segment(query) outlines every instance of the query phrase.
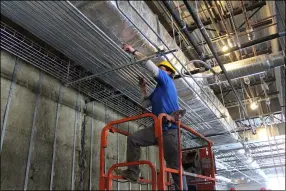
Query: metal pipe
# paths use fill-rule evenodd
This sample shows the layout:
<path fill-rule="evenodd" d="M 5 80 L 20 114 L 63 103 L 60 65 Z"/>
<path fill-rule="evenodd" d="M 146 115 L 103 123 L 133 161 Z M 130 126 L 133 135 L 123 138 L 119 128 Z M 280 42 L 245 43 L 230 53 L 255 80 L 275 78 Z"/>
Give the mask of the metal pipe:
<path fill-rule="evenodd" d="M 130 122 L 127 122 L 128 129 L 128 133 L 130 133 Z M 131 186 L 131 182 L 127 183 L 129 184 L 128 190 L 131 191 L 132 190 Z M 149 176 L 149 172 L 151 171 L 148 171 L 148 179 L 147 177 L 148 181 L 150 177 Z M 149 190 L 149 183 L 147 186 L 147 190 Z M 150 161 L 149 158 L 148 159 L 147 157 L 148 161 Z M 147 150 L 149 147 L 146 147 Z M 126 142 L 127 142 L 127 141 L 126 140 Z"/>
<path fill-rule="evenodd" d="M 62 99 L 62 85 L 63 87 L 62 83 L 60 83 L 59 92 L 58 103 L 57 101 L 56 116 L 55 131 L 54 135 L 53 150 L 52 163 L 50 179 L 50 190 L 53 190 L 53 186 L 54 172 L 54 167 L 56 152 L 56 141 L 58 133 L 59 120 L 60 114 L 60 110 Z"/>
<path fill-rule="evenodd" d="M 227 25 L 223 16 L 222 15 L 222 11 L 223 11 L 221 6 L 218 4 L 220 2 L 214 1 L 215 4 L 218 11 L 218 15 L 219 15 L 221 21 L 222 21 L 225 32 L 229 35 L 229 31 L 228 30 Z M 191 15 L 193 18 L 192 14 Z"/>
<path fill-rule="evenodd" d="M 3 141 L 4 141 L 6 129 L 8 118 L 12 96 L 14 88 L 16 81 L 16 75 L 18 70 L 19 62 L 18 64 L 18 59 L 16 56 L 15 61 L 15 63 L 12 76 L 10 87 L 9 91 L 8 98 L 4 113 L 3 119 L 3 123 L 1 131 L 1 153 L 2 151 Z M 1 42 L 2 40 L 2 35 L 1 37 Z"/>
<path fill-rule="evenodd" d="M 86 133 L 85 135 L 86 129 L 86 121 L 87 103 L 86 100 L 84 105 L 83 112 L 83 118 L 81 132 L 81 143 L 80 160 L 80 187 L 81 191 L 85 190 L 84 189 L 84 178 L 85 162 L 84 158 L 85 146 L 85 141 Z"/>
<path fill-rule="evenodd" d="M 283 32 L 279 32 L 274 34 L 257 39 L 256 39 L 252 41 L 246 42 L 248 43 L 241 44 L 241 46 L 240 47 L 236 46 L 231 48 L 228 50 L 224 52 L 221 51 L 216 53 L 216 56 L 214 55 L 209 57 L 211 58 L 218 56 L 219 56 L 230 53 L 231 52 L 236 51 L 240 49 L 245 48 L 261 43 L 271 40 L 281 37 L 285 36 L 286 34 L 284 30 Z"/>
<path fill-rule="evenodd" d="M 120 156 L 119 147 L 119 133 L 117 133 L 116 137 L 117 141 L 116 145 L 117 143 L 117 163 L 119 163 L 119 154 Z M 120 189 L 120 185 L 118 181 L 117 183 L 117 191 L 121 190 Z M 120 129 L 118 123 L 116 126 L 117 129 Z M 114 120 L 116 120 L 115 118 Z"/>
<path fill-rule="evenodd" d="M 71 185 L 71 190 L 74 190 L 74 185 L 75 187 L 74 183 L 75 179 L 74 175 L 75 171 L 75 162 L 76 146 L 77 135 L 78 125 L 78 116 L 79 104 L 80 96 L 79 92 L 77 92 L 77 96 L 75 110 L 75 114 L 74 119 L 75 117 L 74 126 L 74 130 L 73 147 L 72 164 Z"/>
<path fill-rule="evenodd" d="M 91 79 L 99 76 L 104 75 L 111 72 L 117 71 L 117 70 L 125 68 L 125 67 L 134 66 L 134 65 L 142 63 L 142 62 L 153 58 L 159 55 L 161 55 L 160 52 L 156 52 L 156 53 L 147 57 L 136 61 L 128 64 L 126 64 L 122 66 L 115 67 L 111 69 L 101 72 L 85 77 L 71 82 L 66 83 L 65 85 L 67 86 L 71 84 L 77 83 L 82 81 Z M 165 55 L 171 53 L 178 51 L 175 49 L 172 50 L 164 52 L 161 53 Z"/>
<path fill-rule="evenodd" d="M 177 124 L 177 134 L 178 138 L 177 136 L 178 146 L 177 145 L 178 149 L 178 162 L 179 166 L 178 168 L 179 174 L 178 172 L 179 178 L 179 189 L 182 190 L 183 190 L 183 178 L 182 174 L 183 176 L 182 160 L 181 144 L 181 140 L 180 125 L 181 121 L 180 123 L 180 119 L 178 119 Z M 177 117 L 179 117 L 178 115 Z"/>
<path fill-rule="evenodd" d="M 36 122 L 38 106 L 39 103 L 40 93 L 42 79 L 42 75 L 43 75 L 42 71 L 40 71 L 39 78 L 37 86 L 35 102 L 34 112 L 33 117 L 32 127 L 31 132 L 29 144 L 28 156 L 27 161 L 25 175 L 24 190 L 26 191 L 28 186 L 29 174 L 30 170 L 31 158 L 32 153 L 34 144 L 34 137 L 36 129 Z"/>
<path fill-rule="evenodd" d="M 93 145 L 94 139 L 93 141 L 94 135 L 94 102 L 92 102 L 92 110 L 91 125 L 90 141 L 90 162 L 89 177 L 89 190 L 92 190 L 92 168 L 93 164 L 92 166 L 93 160 Z"/>
<path fill-rule="evenodd" d="M 269 70 L 273 68 L 279 67 L 285 65 L 285 57 L 282 52 L 276 52 L 278 53 L 273 53 L 269 55 L 262 55 L 251 58 L 246 59 L 234 62 L 228 64 L 224 64 L 225 69 L 228 73 L 229 80 L 230 79 L 236 79 L 241 78 L 247 76 L 252 76 Z M 216 82 L 215 77 L 214 79 L 211 75 L 208 79 L 209 84 L 217 84 L 223 82 L 227 80 L 225 76 L 222 73 L 217 76 L 220 80 L 220 82 Z M 220 67 L 215 67 L 213 68 L 217 73 L 221 73 L 221 71 Z"/>
<path fill-rule="evenodd" d="M 204 61 L 205 59 L 202 51 L 201 48 L 198 47 L 192 37 L 190 32 L 187 28 L 187 26 L 184 21 L 180 19 L 179 15 L 173 9 L 168 1 L 162 1 L 162 2 L 166 7 L 171 14 L 172 16 L 175 20 L 178 25 L 184 33 L 191 44 L 194 47 L 195 51 L 198 55 L 200 59 Z"/>

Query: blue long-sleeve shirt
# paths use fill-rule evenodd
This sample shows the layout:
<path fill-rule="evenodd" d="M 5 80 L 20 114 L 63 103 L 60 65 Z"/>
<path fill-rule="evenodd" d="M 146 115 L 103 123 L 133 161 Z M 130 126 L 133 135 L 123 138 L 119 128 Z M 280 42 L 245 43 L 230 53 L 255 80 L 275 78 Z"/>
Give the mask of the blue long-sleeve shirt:
<path fill-rule="evenodd" d="M 156 115 L 157 116 L 161 113 L 171 114 L 173 112 L 179 110 L 178 99 L 178 97 L 175 85 L 173 79 L 165 72 L 160 69 L 158 74 L 155 78 L 157 82 L 157 86 L 156 87 L 149 97 L 149 99 L 151 103 L 152 109 L 152 113 Z M 168 129 L 167 124 L 163 124 L 163 130 L 167 130 Z M 177 127 L 174 123 L 170 128 L 177 128 Z"/>

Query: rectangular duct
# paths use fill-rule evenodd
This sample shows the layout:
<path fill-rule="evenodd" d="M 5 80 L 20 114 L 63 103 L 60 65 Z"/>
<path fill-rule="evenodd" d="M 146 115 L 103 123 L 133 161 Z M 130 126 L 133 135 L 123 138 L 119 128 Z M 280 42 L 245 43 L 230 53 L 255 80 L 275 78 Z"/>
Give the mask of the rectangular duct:
<path fill-rule="evenodd" d="M 155 48 L 134 28 L 118 10 L 114 1 L 95 1 L 71 2 L 78 7 L 78 9 L 69 2 L 60 1 L 52 2 L 35 2 L 23 1 L 16 2 L 1 1 L 1 13 L 11 19 L 63 53 L 67 56 L 93 73 L 100 71 L 108 70 L 113 67 L 128 63 L 131 59 L 120 47 L 123 42 L 131 44 L 147 55 L 155 52 Z M 191 88 L 181 79 L 175 81 L 180 97 L 179 103 L 181 108 L 187 109 L 187 114 L 184 118 L 183 122 L 205 135 L 214 133 L 225 132 L 232 130 L 236 127 L 227 110 L 215 96 L 210 88 L 199 86 L 200 80 L 195 81 L 190 78 L 185 78 L 191 86 Z M 134 66 L 125 68 L 111 74 L 101 76 L 100 79 L 113 87 L 135 102 L 140 103 L 140 94 L 137 84 L 137 77 L 145 74 L 145 69 L 139 66 Z M 143 17 L 147 18 L 150 23 L 156 30 L 160 24 L 160 28 L 159 32 L 162 38 L 171 49 L 179 49 L 175 42 L 169 35 L 163 26 L 158 22 L 157 18 L 143 1 L 130 2 Z M 119 3 L 122 10 L 137 24 L 139 29 L 145 33 L 150 40 L 158 46 L 163 48 L 162 44 L 154 34 L 130 7 L 126 1 Z M 231 136 L 228 134 L 211 138 L 216 145 L 233 142 L 237 142 L 237 133 Z M 150 93 L 156 85 L 150 76 L 147 76 L 148 89 Z M 180 49 L 175 55 L 184 63 L 189 62 Z M 170 54 L 169 58 L 179 71 L 182 67 L 174 57 Z M 184 139 L 186 144 L 190 144 L 190 139 Z"/>

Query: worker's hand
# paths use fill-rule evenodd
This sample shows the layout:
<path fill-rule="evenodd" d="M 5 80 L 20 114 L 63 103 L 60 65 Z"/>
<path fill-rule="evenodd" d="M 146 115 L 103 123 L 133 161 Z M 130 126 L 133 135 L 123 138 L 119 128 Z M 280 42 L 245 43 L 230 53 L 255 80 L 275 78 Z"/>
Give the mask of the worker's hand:
<path fill-rule="evenodd" d="M 145 88 L 146 86 L 146 82 L 144 78 L 142 77 L 137 78 L 139 79 L 139 84 L 140 88 Z"/>
<path fill-rule="evenodd" d="M 123 44 L 122 48 L 127 52 L 129 53 L 133 53 L 135 49 L 130 45 L 128 44 Z"/>

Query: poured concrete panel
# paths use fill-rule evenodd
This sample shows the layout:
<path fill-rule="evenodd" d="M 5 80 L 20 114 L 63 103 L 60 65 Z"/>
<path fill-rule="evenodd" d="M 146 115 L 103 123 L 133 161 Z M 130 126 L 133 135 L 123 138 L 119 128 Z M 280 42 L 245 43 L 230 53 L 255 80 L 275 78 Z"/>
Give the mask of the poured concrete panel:
<path fill-rule="evenodd" d="M 6 79 L 2 78 L 1 79 L 1 123 L 2 121 L 1 126 L 1 130 L 2 132 L 2 128 L 4 117 L 4 115 L 6 107 L 8 101 L 9 91 L 11 83 L 12 82 Z"/>
<path fill-rule="evenodd" d="M 58 190 L 70 190 L 72 186 L 72 165 L 74 146 L 74 136 L 76 136 L 76 146 L 74 166 L 74 179 L 75 189 L 80 189 L 80 175 L 81 171 L 80 162 L 81 143 L 83 137 L 85 140 L 84 151 L 84 189 L 88 190 L 90 175 L 89 176 L 91 148 L 91 123 L 92 119 L 94 123 L 92 158 L 92 190 L 99 190 L 99 173 L 100 141 L 101 131 L 107 122 L 125 117 L 100 103 L 94 101 L 94 113 L 92 116 L 92 102 L 87 104 L 85 134 L 82 138 L 84 96 L 78 93 L 73 89 L 66 87 L 62 87 L 62 102 L 59 109 L 59 116 L 54 167 L 53 185 L 53 189 Z M 12 189 L 22 190 L 24 187 L 25 176 L 34 111 L 35 111 L 36 89 L 40 74 L 38 69 L 20 60 L 16 79 L 17 79 L 13 93 L 8 117 L 6 133 L 3 144 L 3 149 L 1 155 L 1 190 Z M 31 162 L 28 179 L 28 189 L 33 190 L 48 190 L 50 185 L 52 162 L 53 146 L 56 123 L 56 114 L 60 83 L 55 79 L 43 73 L 41 81 L 40 94 L 37 107 L 37 115 L 35 121 L 35 131 L 31 156 Z M 15 57 L 5 51 L 1 51 L 1 120 L 2 122 L 7 101 L 15 59 Z M 116 163 L 126 161 L 126 150 L 127 136 L 110 133 L 108 135 L 108 147 L 106 150 L 106 164 L 107 168 Z M 132 132 L 138 131 L 138 125 L 135 121 L 118 125 L 120 129 Z M 113 189 L 128 190 L 130 183 L 121 183 L 113 182 Z M 76 107 L 77 100 L 78 100 L 77 131 L 74 131 Z M 146 159 L 146 148 L 143 148 L 141 160 Z M 142 173 L 145 178 L 147 172 L 146 167 L 142 167 Z M 131 184 L 131 189 L 139 189 L 139 185 Z M 149 157 L 154 159 L 152 151 L 149 151 Z M 141 189 L 145 190 L 146 186 L 142 184 Z"/>

